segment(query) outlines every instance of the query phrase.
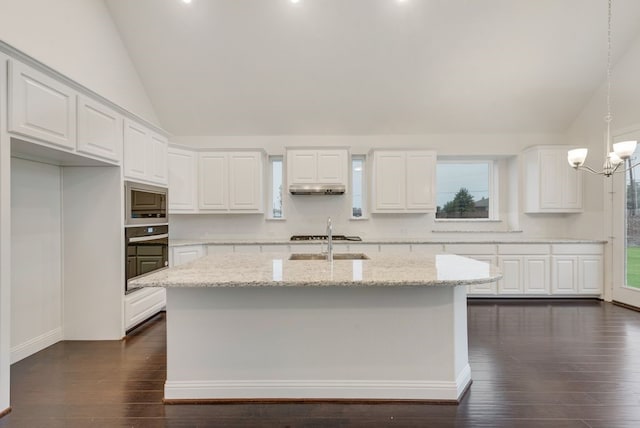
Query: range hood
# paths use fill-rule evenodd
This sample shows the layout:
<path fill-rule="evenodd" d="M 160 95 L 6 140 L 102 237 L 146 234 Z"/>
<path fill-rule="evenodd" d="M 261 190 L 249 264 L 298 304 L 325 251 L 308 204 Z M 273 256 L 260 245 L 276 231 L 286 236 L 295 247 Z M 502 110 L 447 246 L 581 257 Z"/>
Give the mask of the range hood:
<path fill-rule="evenodd" d="M 295 195 L 341 195 L 345 193 L 345 185 L 341 184 L 311 184 L 307 185 L 295 184 L 291 184 L 289 187 L 290 194 Z"/>

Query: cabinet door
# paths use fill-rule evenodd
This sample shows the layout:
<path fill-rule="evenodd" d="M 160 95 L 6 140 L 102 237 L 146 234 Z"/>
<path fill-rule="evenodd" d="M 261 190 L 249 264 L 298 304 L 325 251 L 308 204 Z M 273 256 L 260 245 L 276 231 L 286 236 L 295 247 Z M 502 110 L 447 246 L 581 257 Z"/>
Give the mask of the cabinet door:
<path fill-rule="evenodd" d="M 111 109 L 99 103 L 79 94 L 77 106 L 78 110 L 77 137 L 77 148 L 78 152 L 86 153 L 109 160 L 120 162 L 123 142 L 122 121 L 121 116 Z"/>
<path fill-rule="evenodd" d="M 236 152 L 229 154 L 229 206 L 230 210 L 248 211 L 260 212 L 262 208 L 262 157 L 260 153 L 254 152 Z"/>
<path fill-rule="evenodd" d="M 501 256 L 498 261 L 504 277 L 498 281 L 498 294 L 522 294 L 524 289 L 523 286 L 523 260 L 522 256 Z"/>
<path fill-rule="evenodd" d="M 472 284 L 468 286 L 468 293 L 471 295 L 475 294 L 486 295 L 495 295 L 497 291 L 497 282 L 490 282 L 492 283 Z M 468 255 L 470 256 L 465 256 L 488 264 L 489 265 L 493 264 L 494 266 L 496 263 L 496 259 L 494 256 L 486 255 Z M 489 270 L 490 266 L 487 266 L 487 271 Z"/>
<path fill-rule="evenodd" d="M 553 150 L 541 150 L 539 154 L 540 182 L 540 208 L 545 209 L 558 209 L 562 208 L 562 183 L 564 176 L 561 172 L 559 159 L 557 151 Z"/>
<path fill-rule="evenodd" d="M 69 149 L 76 149 L 76 94 L 71 88 L 43 74 L 15 61 L 10 61 L 9 83 L 10 87 L 9 114 L 9 131 L 31 137 Z"/>
<path fill-rule="evenodd" d="M 199 208 L 205 210 L 228 210 L 227 153 L 204 152 L 199 154 L 198 175 L 198 192 Z"/>
<path fill-rule="evenodd" d="M 578 256 L 552 256 L 552 294 L 575 294 L 578 290 Z"/>
<path fill-rule="evenodd" d="M 317 162 L 317 152 L 310 150 L 291 150 L 287 152 L 288 178 L 288 182 L 291 184 L 316 184 L 318 167 Z"/>
<path fill-rule="evenodd" d="M 550 292 L 550 285 L 549 287 L 550 277 L 549 256 L 524 256 L 524 294 L 535 294 L 548 295 Z"/>
<path fill-rule="evenodd" d="M 196 171 L 197 165 L 195 153 L 191 151 L 172 148 L 168 148 L 169 199 L 169 212 L 194 212 L 197 208 L 197 180 Z"/>
<path fill-rule="evenodd" d="M 167 184 L 168 178 L 167 153 L 168 147 L 168 143 L 166 139 L 159 135 L 151 133 L 149 139 L 149 152 L 148 159 L 150 160 L 149 169 L 149 180 L 160 184 Z"/>
<path fill-rule="evenodd" d="M 406 203 L 405 156 L 403 152 L 378 152 L 374 154 L 374 183 L 372 195 L 374 199 L 374 204 L 373 209 L 376 211 L 404 211 Z"/>
<path fill-rule="evenodd" d="M 410 151 L 406 153 L 406 208 L 413 211 L 422 212 L 435 211 L 436 207 L 435 189 L 436 175 L 436 157 L 435 152 L 421 151 Z"/>
<path fill-rule="evenodd" d="M 196 245 L 192 246 L 174 247 L 173 250 L 173 266 L 178 266 L 184 264 L 202 257 L 204 253 L 204 249 L 202 245 Z"/>
<path fill-rule="evenodd" d="M 124 175 L 126 178 L 147 180 L 149 175 L 148 171 L 149 141 L 149 131 L 144 127 L 128 120 L 125 120 L 124 129 Z"/>
<path fill-rule="evenodd" d="M 603 257 L 599 255 L 591 255 L 587 256 L 578 256 L 578 291 L 582 294 L 593 294 L 600 295 L 602 292 L 604 279 L 603 276 Z"/>
<path fill-rule="evenodd" d="M 565 168 L 563 171 L 563 176 L 561 189 L 562 193 L 562 202 L 563 208 L 580 210 L 578 209 L 582 209 L 582 172 L 574 170 L 573 168 Z"/>
<path fill-rule="evenodd" d="M 346 150 L 318 150 L 317 155 L 317 182 L 324 184 L 342 184 L 347 182 L 346 178 L 347 154 Z"/>

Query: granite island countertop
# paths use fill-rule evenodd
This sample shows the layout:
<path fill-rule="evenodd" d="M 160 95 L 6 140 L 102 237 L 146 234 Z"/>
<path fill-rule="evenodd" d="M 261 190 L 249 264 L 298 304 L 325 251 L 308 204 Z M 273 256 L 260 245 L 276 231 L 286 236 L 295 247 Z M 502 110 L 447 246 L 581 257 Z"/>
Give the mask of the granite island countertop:
<path fill-rule="evenodd" d="M 362 241 L 333 241 L 334 245 L 372 244 L 370 245 L 401 244 L 417 245 L 424 244 L 440 244 L 444 245 L 451 244 L 603 244 L 607 242 L 603 240 L 563 238 L 474 238 L 476 239 L 462 238 L 412 239 L 405 238 L 363 238 Z M 170 239 L 169 243 L 170 247 L 175 247 L 195 245 L 290 245 L 294 247 L 298 245 L 307 245 L 317 243 L 319 247 L 321 241 L 292 241 L 288 239 L 265 238 L 245 239 L 204 238 L 202 239 Z"/>
<path fill-rule="evenodd" d="M 498 268 L 487 263 L 452 254 L 428 253 L 393 254 L 371 253 L 368 260 L 337 260 L 330 262 L 323 260 L 289 260 L 290 253 L 223 253 L 208 255 L 186 264 L 154 272 L 131 281 L 130 287 L 161 287 L 165 288 L 204 287 L 395 287 L 418 286 L 453 286 L 494 282 L 502 277 Z"/>

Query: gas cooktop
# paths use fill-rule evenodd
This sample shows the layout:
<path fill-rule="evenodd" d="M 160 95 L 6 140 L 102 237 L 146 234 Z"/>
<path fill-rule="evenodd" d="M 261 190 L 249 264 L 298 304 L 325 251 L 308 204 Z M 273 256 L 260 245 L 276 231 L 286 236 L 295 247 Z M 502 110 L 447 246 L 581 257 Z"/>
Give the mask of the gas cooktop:
<path fill-rule="evenodd" d="M 307 241 L 324 240 L 328 240 L 328 235 L 294 235 L 289 239 L 292 241 Z M 361 237 L 355 236 L 333 235 L 331 240 L 340 241 L 362 241 Z"/>

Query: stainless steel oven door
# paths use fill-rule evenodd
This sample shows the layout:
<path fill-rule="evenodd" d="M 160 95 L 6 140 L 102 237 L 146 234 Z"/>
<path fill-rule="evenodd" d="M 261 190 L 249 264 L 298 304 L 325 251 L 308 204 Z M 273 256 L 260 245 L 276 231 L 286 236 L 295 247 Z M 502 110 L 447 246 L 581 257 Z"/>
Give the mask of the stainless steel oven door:
<path fill-rule="evenodd" d="M 125 184 L 125 225 L 160 224 L 168 223 L 167 211 L 168 203 L 168 189 L 162 187 L 126 181 Z"/>
<path fill-rule="evenodd" d="M 159 226 L 129 227 L 125 229 L 126 253 L 126 274 L 125 293 L 130 293 L 136 289 L 129 286 L 129 281 L 134 278 L 168 267 L 168 226 L 162 225 Z"/>

